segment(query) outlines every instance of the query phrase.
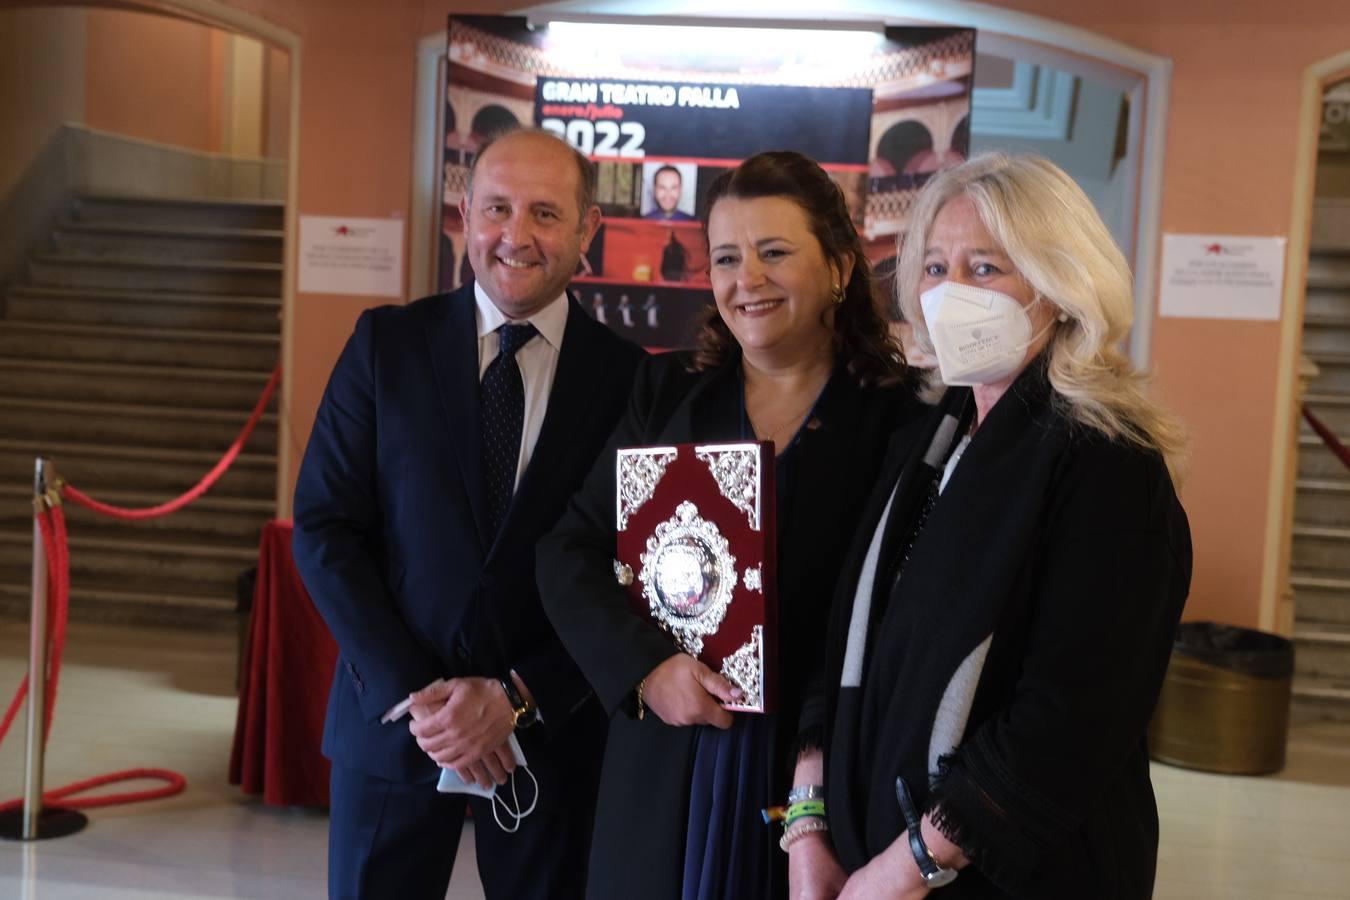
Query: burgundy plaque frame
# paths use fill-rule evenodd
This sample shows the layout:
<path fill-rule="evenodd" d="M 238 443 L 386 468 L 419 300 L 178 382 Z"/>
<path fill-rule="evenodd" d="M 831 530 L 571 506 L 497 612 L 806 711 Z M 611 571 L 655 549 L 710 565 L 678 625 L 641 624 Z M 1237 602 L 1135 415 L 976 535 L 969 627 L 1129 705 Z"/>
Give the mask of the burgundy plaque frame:
<path fill-rule="evenodd" d="M 746 712 L 772 712 L 776 706 L 777 652 L 776 533 L 773 443 L 751 442 L 683 444 L 619 449 L 616 464 L 616 577 L 628 590 L 634 610 L 668 633 L 681 650 L 695 656 L 741 689 L 745 700 L 726 708 Z"/>

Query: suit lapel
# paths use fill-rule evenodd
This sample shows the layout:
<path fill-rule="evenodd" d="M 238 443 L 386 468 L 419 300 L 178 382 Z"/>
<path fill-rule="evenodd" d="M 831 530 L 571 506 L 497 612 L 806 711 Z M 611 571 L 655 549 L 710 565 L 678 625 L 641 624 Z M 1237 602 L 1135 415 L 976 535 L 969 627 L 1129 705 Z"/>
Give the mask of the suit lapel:
<path fill-rule="evenodd" d="M 481 460 L 477 328 L 472 286 L 466 286 L 447 297 L 429 323 L 427 334 L 428 347 L 437 388 L 446 417 L 449 439 L 469 500 L 483 553 L 490 545 L 486 510 L 481 488 Z"/>

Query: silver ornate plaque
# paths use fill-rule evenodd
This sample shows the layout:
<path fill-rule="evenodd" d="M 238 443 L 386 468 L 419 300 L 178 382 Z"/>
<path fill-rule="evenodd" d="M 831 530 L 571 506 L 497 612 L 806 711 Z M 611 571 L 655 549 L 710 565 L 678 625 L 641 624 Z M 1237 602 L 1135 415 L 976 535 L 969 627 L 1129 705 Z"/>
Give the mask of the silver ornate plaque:
<path fill-rule="evenodd" d="M 732 684 L 741 689 L 743 696 L 739 706 L 754 710 L 762 710 L 764 705 L 762 692 L 764 664 L 763 649 L 763 626 L 755 625 L 752 630 L 751 638 L 734 653 L 725 658 L 720 673 Z"/>
<path fill-rule="evenodd" d="M 699 445 L 695 450 L 696 457 L 706 463 L 722 495 L 734 505 L 747 514 L 751 530 L 760 531 L 760 499 L 758 487 L 760 483 L 760 450 L 756 444 Z"/>
<path fill-rule="evenodd" d="M 694 503 L 686 501 L 679 504 L 673 517 L 659 524 L 646 542 L 646 551 L 640 555 L 641 569 L 638 578 L 654 620 L 673 635 L 681 649 L 695 656 L 702 652 L 704 635 L 716 633 L 727 612 L 737 581 L 736 561 L 730 552 L 728 542 L 713 522 L 703 519 Z"/>
<path fill-rule="evenodd" d="M 743 575 L 743 584 L 747 590 L 755 592 L 762 592 L 762 574 L 760 565 L 745 568 Z"/>
<path fill-rule="evenodd" d="M 616 463 L 616 485 L 617 526 L 620 531 L 626 530 L 629 517 L 651 498 L 668 465 L 676 459 L 678 451 L 675 447 L 644 448 L 622 449 L 618 451 Z"/>

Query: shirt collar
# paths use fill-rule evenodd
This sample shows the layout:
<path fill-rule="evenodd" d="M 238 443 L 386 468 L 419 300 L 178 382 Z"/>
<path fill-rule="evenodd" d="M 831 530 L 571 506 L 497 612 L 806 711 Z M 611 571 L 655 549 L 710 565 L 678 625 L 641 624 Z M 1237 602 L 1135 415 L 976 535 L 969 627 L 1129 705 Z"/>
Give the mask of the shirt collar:
<path fill-rule="evenodd" d="M 568 314 L 567 296 L 565 292 L 525 320 L 534 325 L 542 338 L 556 350 L 560 350 Z M 480 283 L 474 282 L 474 289 L 478 338 L 483 338 L 511 320 L 492 302 Z"/>

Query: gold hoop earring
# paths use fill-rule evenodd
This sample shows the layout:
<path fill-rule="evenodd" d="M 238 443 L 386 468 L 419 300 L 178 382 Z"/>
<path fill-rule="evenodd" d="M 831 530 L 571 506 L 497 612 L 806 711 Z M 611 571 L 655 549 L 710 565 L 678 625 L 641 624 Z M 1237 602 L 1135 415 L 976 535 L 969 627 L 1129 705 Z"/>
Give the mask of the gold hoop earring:
<path fill-rule="evenodd" d="M 845 296 L 845 292 L 841 286 L 835 282 L 832 286 L 831 301 L 833 305 L 838 306 L 844 302 Z"/>

